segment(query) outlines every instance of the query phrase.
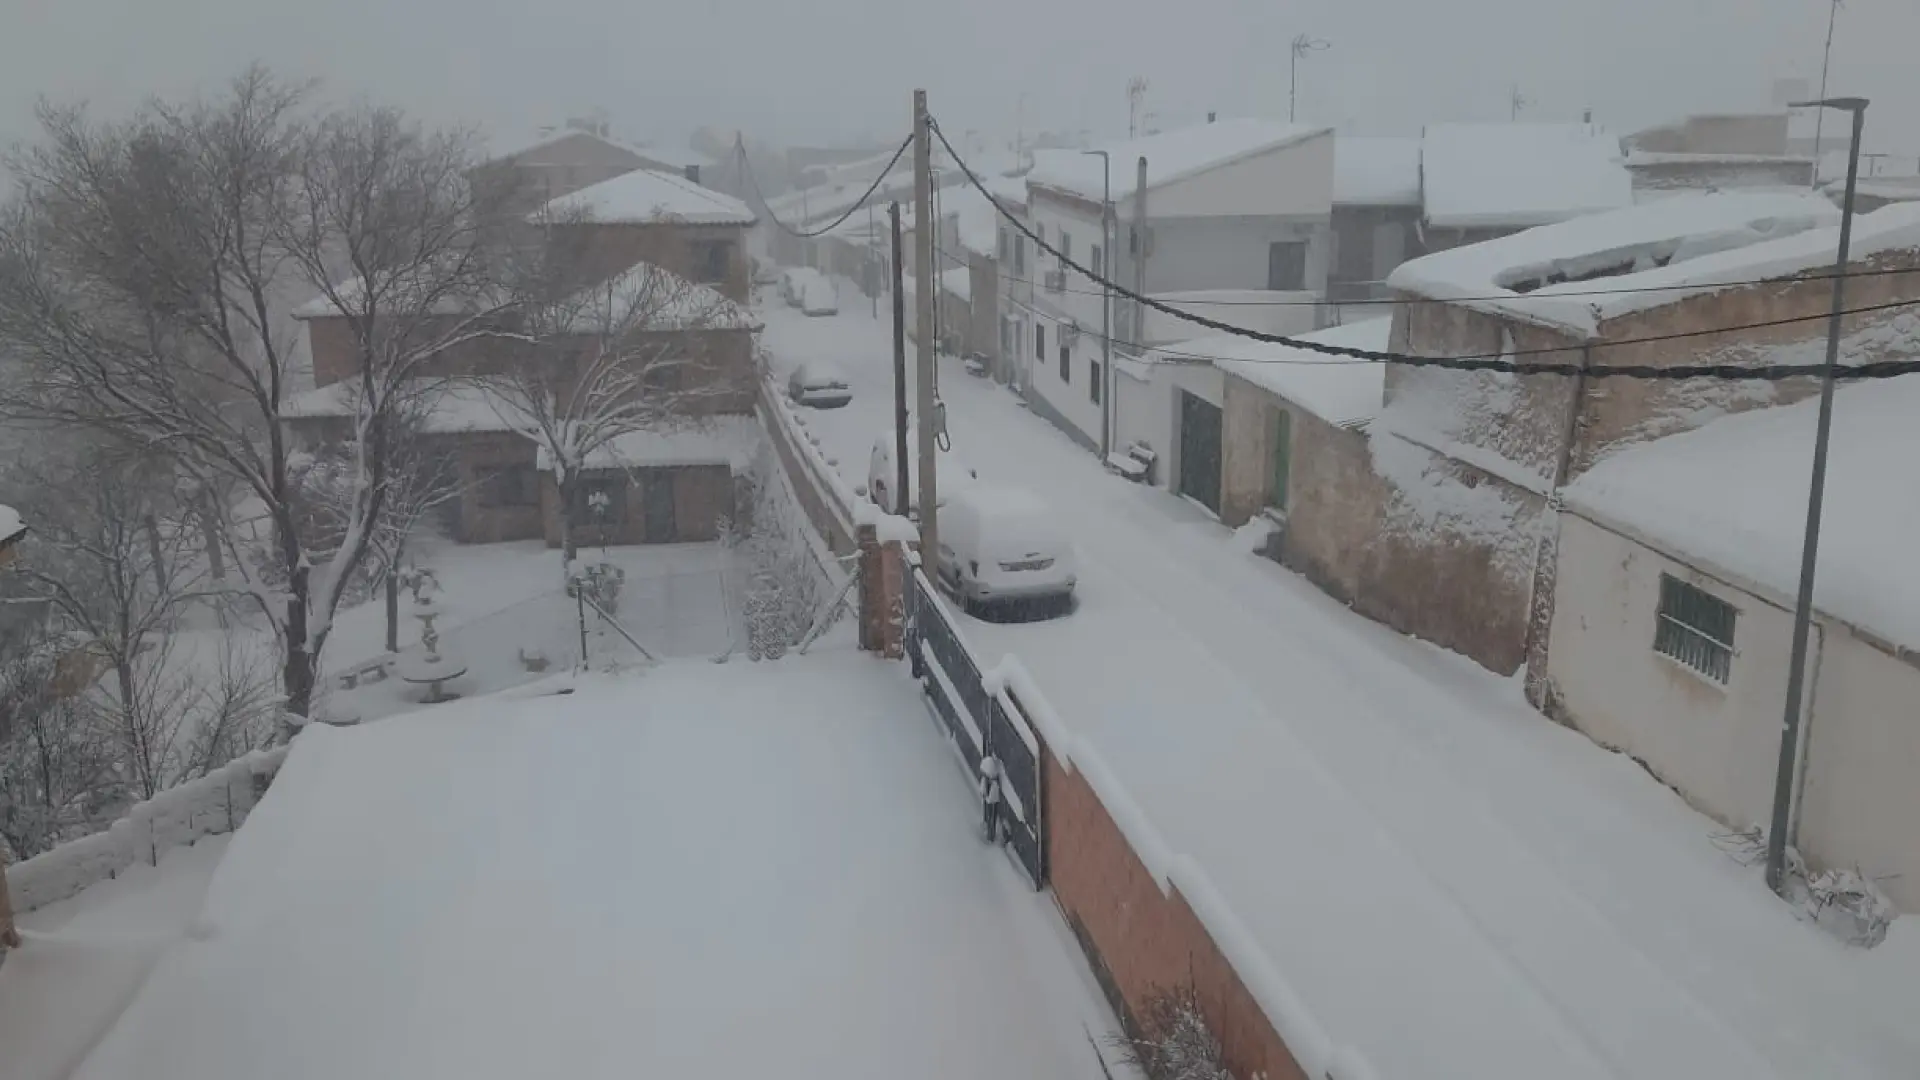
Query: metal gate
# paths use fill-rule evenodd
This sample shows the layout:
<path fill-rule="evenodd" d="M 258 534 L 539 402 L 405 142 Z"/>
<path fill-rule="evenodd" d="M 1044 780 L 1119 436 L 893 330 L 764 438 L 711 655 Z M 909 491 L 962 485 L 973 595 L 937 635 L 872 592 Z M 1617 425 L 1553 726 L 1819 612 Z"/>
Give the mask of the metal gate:
<path fill-rule="evenodd" d="M 915 676 L 919 678 L 948 736 L 959 752 L 976 789 L 984 795 L 997 779 L 997 825 L 1000 838 L 1009 845 L 1036 889 L 1046 882 L 1041 760 L 1038 742 L 1016 699 L 1004 690 L 988 692 L 977 656 L 962 638 L 953 615 L 923 571 L 915 567 L 907 594 L 906 650 Z"/>

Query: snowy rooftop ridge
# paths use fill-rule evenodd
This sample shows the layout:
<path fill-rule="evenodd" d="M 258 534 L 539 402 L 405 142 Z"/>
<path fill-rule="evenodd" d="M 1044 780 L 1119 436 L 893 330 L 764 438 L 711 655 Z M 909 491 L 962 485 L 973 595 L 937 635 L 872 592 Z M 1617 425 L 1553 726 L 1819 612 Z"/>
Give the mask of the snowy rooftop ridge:
<path fill-rule="evenodd" d="M 486 145 L 485 152 L 488 156 L 481 164 L 489 164 L 525 157 L 570 138 L 583 137 L 627 153 L 642 156 L 644 151 L 622 140 L 587 129 L 565 126 L 554 126 L 529 134 L 497 136 Z M 545 164 L 536 160 L 526 164 Z"/>
<path fill-rule="evenodd" d="M 1750 281 L 1782 279 L 1830 265 L 1837 246 L 1839 211 L 1826 198 L 1807 192 L 1745 192 L 1678 196 L 1424 256 L 1399 266 L 1387 279 L 1392 289 L 1554 329 L 1582 338 L 1598 337 L 1602 322 Z M 1852 251 L 1855 260 L 1920 244 L 1920 204 L 1898 204 L 1855 219 Z"/>
<path fill-rule="evenodd" d="M 1784 599 L 1796 589 L 1818 401 L 1809 399 L 1788 406 L 1750 411 L 1719 419 L 1695 430 L 1618 451 L 1606 457 L 1564 490 L 1568 506 L 1624 528 L 1675 554 L 1708 562 Z M 1920 535 L 1920 500 L 1899 494 L 1912 492 L 1911 463 L 1920 457 L 1920 378 L 1908 377 L 1845 387 L 1837 391 L 1814 602 L 1819 611 L 1907 649 L 1920 649 L 1920 565 L 1912 557 L 1913 538 Z M 1908 313 L 1899 317 L 1914 347 L 1920 349 L 1920 318 Z"/>
<path fill-rule="evenodd" d="M 674 174 L 642 168 L 552 200 L 528 218 L 536 222 L 557 216 L 584 214 L 597 223 L 637 224 L 666 222 L 719 225 L 753 225 L 756 216 L 744 202 Z"/>
<path fill-rule="evenodd" d="M 1146 157 L 1148 188 L 1157 188 L 1242 159 L 1297 143 L 1330 132 L 1329 128 L 1248 118 L 1231 118 L 1097 147 L 1109 153 L 1116 195 L 1131 191 L 1136 159 Z M 1102 197 L 1105 176 L 1099 155 L 1079 152 L 1035 153 L 1035 166 L 1028 177 L 1030 184 L 1096 200 Z"/>
<path fill-rule="evenodd" d="M 1426 216 L 1430 224 L 1441 227 L 1521 227 L 1542 225 L 1632 205 L 1632 179 L 1623 162 L 1619 139 L 1584 124 L 1497 123 L 1493 124 L 1436 124 L 1424 132 L 1422 162 Z"/>
<path fill-rule="evenodd" d="M 1401 206 L 1420 206 L 1422 202 L 1422 140 L 1418 137 L 1359 137 L 1337 136 L 1335 142 L 1335 173 L 1334 202 L 1339 205 Z"/>
<path fill-rule="evenodd" d="M 1232 335 L 1193 339 L 1167 346 L 1175 360 L 1183 353 L 1210 356 L 1217 367 L 1298 405 L 1326 422 L 1341 427 L 1360 427 L 1375 418 L 1382 404 L 1386 365 L 1367 361 L 1335 357 L 1292 346 L 1270 344 Z M 1299 336 L 1301 341 L 1379 351 L 1389 348 L 1392 323 L 1391 316 L 1350 323 Z"/>
<path fill-rule="evenodd" d="M 720 416 L 660 429 L 626 432 L 587 455 L 581 467 L 591 470 L 619 470 L 646 468 L 725 465 L 738 474 L 750 467 L 752 452 L 761 433 L 756 419 L 744 416 Z M 545 443 L 537 451 L 536 469 L 549 472 L 554 465 Z"/>

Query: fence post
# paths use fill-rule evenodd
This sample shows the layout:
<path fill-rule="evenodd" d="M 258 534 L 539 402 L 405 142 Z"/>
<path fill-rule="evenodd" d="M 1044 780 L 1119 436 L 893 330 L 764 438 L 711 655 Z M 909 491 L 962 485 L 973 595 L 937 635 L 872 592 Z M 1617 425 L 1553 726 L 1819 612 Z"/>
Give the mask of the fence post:
<path fill-rule="evenodd" d="M 887 659 L 900 659 L 904 654 L 907 576 L 904 547 L 898 540 L 879 541 L 876 527 L 871 523 L 856 525 L 855 536 L 859 557 L 859 642 L 862 650 L 876 652 Z"/>

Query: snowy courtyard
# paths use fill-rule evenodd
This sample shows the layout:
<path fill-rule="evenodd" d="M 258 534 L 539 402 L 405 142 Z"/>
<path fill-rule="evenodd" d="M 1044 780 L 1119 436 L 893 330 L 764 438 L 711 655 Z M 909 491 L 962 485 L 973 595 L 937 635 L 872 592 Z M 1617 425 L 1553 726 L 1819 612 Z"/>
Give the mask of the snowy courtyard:
<path fill-rule="evenodd" d="M 1060 620 L 1019 624 L 965 620 L 988 665 L 1007 652 L 1022 659 L 1069 729 L 1093 741 L 1172 845 L 1196 858 L 1333 1032 L 1361 1047 L 1385 1076 L 1421 1076 L 1434 1055 L 1487 1062 L 1489 1076 L 1907 1076 L 1920 1051 L 1909 1008 L 1920 987 L 1920 943 L 1908 918 L 1874 951 L 1849 950 L 1796 917 L 1713 841 L 1721 829 L 1630 762 L 1526 707 L 1518 684 L 1354 615 L 1299 577 L 1253 554 L 1191 503 L 1117 478 L 1004 390 L 944 358 L 939 378 L 954 450 L 988 481 L 1012 482 L 1043 494 L 1072 531 L 1080 562 L 1079 610 Z M 830 319 L 764 306 L 776 380 L 802 360 L 831 357 L 852 375 L 853 403 L 833 412 L 802 410 L 850 485 L 864 483 L 868 448 L 891 421 L 890 327 L 855 302 Z"/>
<path fill-rule="evenodd" d="M 641 674 L 585 680 L 574 695 L 467 701 L 356 729 L 304 733 L 264 801 L 226 850 L 190 923 L 73 1076 L 87 1080 L 161 1076 L 201 1078 L 635 1076 L 1040 1077 L 1094 1080 L 1103 1073 L 1092 1043 L 1110 1024 L 1060 922 L 999 853 L 980 843 L 970 791 L 903 669 L 839 648 L 767 664 L 671 663 Z M 39 963 L 29 949 L 0 976 L 0 997 Z M 167 879 L 190 901 L 197 886 L 191 865 Z M 212 841 L 173 860 L 221 853 Z M 68 904 L 99 908 L 86 893 Z"/>

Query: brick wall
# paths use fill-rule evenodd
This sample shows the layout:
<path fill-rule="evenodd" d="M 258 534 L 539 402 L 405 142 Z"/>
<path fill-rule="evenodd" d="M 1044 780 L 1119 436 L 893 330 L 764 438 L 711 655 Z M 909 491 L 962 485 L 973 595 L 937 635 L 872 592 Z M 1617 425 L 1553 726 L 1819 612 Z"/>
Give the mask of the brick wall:
<path fill-rule="evenodd" d="M 732 225 L 648 224 L 595 223 L 552 226 L 548 231 L 555 258 L 576 269 L 584 280 L 605 280 L 645 260 L 695 281 L 701 280 L 695 252 L 706 243 L 722 243 L 730 247 L 725 277 L 708 284 L 731 299 L 743 302 L 750 298 L 750 269 L 745 245 L 746 228 Z"/>

